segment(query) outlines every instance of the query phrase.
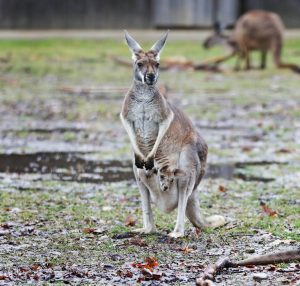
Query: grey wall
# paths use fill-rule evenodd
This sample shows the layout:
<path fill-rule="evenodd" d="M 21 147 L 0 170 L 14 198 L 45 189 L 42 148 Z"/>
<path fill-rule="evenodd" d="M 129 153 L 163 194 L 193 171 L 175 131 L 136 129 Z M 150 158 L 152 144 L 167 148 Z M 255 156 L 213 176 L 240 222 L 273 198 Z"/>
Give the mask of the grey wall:
<path fill-rule="evenodd" d="M 0 0 L 0 28 L 5 29 L 83 29 L 87 28 L 91 29 L 98 28 L 146 28 L 151 26 L 151 0 L 74 0 Z"/>
<path fill-rule="evenodd" d="M 193 27 L 210 27 L 212 23 L 213 19 L 214 11 L 216 3 L 218 3 L 219 9 L 217 15 L 218 19 L 227 24 L 232 23 L 237 19 L 239 9 L 238 0 L 222 0 L 218 1 L 208 0 L 153 0 L 154 5 L 153 8 L 153 25 L 157 27 L 178 27 L 182 28 Z"/>
<path fill-rule="evenodd" d="M 286 26 L 300 28 L 300 0 L 0 0 L 0 29 L 97 29 L 106 28 L 110 29 L 135 28 L 176 27 L 184 28 L 203 27 L 209 27 L 213 24 L 214 13 L 225 25 L 233 23 L 240 14 L 250 9 L 256 9 L 258 8 L 275 11 L 281 15 Z M 217 14 L 215 6 L 218 2 L 219 9 Z"/>

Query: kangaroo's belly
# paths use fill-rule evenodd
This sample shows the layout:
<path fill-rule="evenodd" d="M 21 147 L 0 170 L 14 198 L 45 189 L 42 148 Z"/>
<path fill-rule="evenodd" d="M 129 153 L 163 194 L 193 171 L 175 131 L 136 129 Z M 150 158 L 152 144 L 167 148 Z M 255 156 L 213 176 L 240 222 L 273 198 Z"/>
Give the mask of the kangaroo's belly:
<path fill-rule="evenodd" d="M 151 176 L 146 176 L 146 174 L 145 170 L 138 169 L 138 175 L 141 180 L 147 187 L 150 193 L 151 201 L 162 211 L 166 213 L 168 213 L 172 211 L 177 208 L 178 204 L 178 189 L 176 184 L 175 184 L 167 191 L 162 191 L 160 188 L 158 178 L 156 174 L 152 174 Z"/>

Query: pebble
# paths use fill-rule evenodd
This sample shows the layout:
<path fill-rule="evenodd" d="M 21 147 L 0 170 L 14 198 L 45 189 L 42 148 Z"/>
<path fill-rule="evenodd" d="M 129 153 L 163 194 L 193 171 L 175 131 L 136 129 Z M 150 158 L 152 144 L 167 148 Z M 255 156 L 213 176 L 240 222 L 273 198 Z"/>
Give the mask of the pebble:
<path fill-rule="evenodd" d="M 256 273 L 254 274 L 253 275 L 253 279 L 258 282 L 260 282 L 260 281 L 268 279 L 268 275 L 265 273 Z"/>

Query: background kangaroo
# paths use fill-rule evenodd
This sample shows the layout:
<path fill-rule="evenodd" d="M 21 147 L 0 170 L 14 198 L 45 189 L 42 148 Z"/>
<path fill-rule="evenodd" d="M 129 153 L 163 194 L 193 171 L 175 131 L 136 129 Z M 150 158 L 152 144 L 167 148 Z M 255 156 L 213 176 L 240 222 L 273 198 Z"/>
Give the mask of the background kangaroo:
<path fill-rule="evenodd" d="M 282 51 L 284 26 L 279 15 L 271 12 L 256 10 L 246 13 L 237 20 L 233 33 L 229 36 L 222 34 L 220 25 L 216 22 L 214 34 L 206 39 L 203 44 L 205 48 L 209 48 L 217 44 L 223 44 L 230 48 L 230 53 L 226 56 L 214 59 L 210 62 L 217 64 L 222 62 L 236 55 L 246 60 L 245 69 L 251 69 L 250 52 L 256 50 L 261 51 L 261 61 L 260 68 L 263 69 L 266 67 L 267 52 L 271 51 L 276 68 L 287 68 L 300 73 L 300 68 L 294 64 L 289 64 L 281 62 L 281 55 Z M 210 61 L 206 61 L 207 64 Z"/>
<path fill-rule="evenodd" d="M 120 117 L 123 124 L 129 136 L 133 151 L 133 168 L 141 196 L 143 212 L 143 228 L 135 231 L 139 232 L 148 233 L 156 231 L 151 208 L 151 200 L 163 211 L 168 213 L 178 207 L 176 226 L 174 231 L 168 234 L 172 237 L 180 237 L 184 235 L 184 220 L 186 215 L 195 226 L 201 228 L 208 226 L 218 226 L 224 224 L 225 219 L 221 216 L 214 216 L 204 219 L 200 213 L 197 189 L 205 170 L 207 151 L 207 145 L 198 133 L 190 120 L 178 109 L 174 106 L 161 94 L 156 86 L 159 74 L 159 57 L 168 35 L 168 33 L 153 46 L 148 52 L 144 52 L 140 45 L 125 31 L 125 39 L 132 53 L 134 78 L 133 83 L 125 97 Z M 186 175 L 176 178 L 168 191 L 162 191 L 157 173 L 149 171 L 153 169 L 155 162 L 165 162 L 173 168 L 180 168 Z"/>

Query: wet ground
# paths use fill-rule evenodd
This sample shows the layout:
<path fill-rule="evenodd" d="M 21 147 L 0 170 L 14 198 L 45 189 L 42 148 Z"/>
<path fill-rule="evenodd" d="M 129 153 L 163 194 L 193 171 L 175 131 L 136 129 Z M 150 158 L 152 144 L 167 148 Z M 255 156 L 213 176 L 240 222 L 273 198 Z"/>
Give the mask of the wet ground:
<path fill-rule="evenodd" d="M 300 122 L 299 75 L 274 69 L 270 60 L 268 71 L 231 72 L 232 63 L 223 66 L 225 72 L 217 74 L 174 70 L 161 73 L 160 83 L 167 90 L 168 96 L 190 116 L 209 145 L 209 158 L 207 174 L 200 187 L 201 208 L 205 214 L 222 213 L 229 222 L 224 228 L 199 232 L 187 222 L 187 238 L 171 241 L 166 235 L 173 229 L 176 213 L 166 215 L 154 210 L 159 233 L 145 236 L 133 235 L 131 230 L 142 225 L 139 195 L 132 175 L 129 141 L 118 119 L 124 94 L 131 82 L 131 70 L 112 62 L 111 55 L 131 58 L 121 40 L 44 40 L 0 41 L 0 285 L 62 285 L 66 284 L 131 285 L 138 283 L 146 285 L 193 285 L 207 263 L 215 262 L 220 256 L 229 255 L 233 260 L 277 250 L 299 247 L 300 207 Z M 216 285 L 299 285 L 299 264 L 293 263 L 273 266 L 231 269 L 218 276 Z M 164 52 L 165 57 L 185 54 L 195 62 L 223 51 L 204 52 L 197 39 L 188 42 L 177 39 L 170 42 Z M 289 39 L 283 56 L 289 61 L 299 63 L 300 40 Z M 146 257 L 155 257 L 159 266 L 154 266 L 154 275 L 133 264 L 142 263 Z M 260 282 L 253 276 L 264 273 Z"/>

